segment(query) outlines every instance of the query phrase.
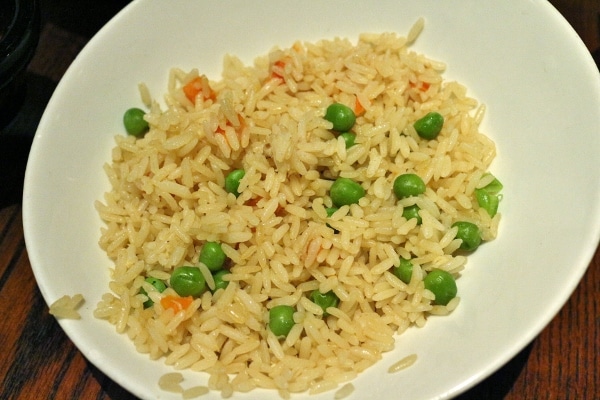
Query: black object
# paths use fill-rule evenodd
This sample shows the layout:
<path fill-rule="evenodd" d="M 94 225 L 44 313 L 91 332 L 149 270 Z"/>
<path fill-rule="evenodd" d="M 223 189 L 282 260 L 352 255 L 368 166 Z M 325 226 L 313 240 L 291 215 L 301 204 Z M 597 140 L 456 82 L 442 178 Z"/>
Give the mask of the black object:
<path fill-rule="evenodd" d="M 3 0 L 0 6 L 0 128 L 4 127 L 13 118 L 20 108 L 25 97 L 25 74 L 26 68 L 34 54 L 38 42 L 40 31 L 40 14 L 38 0 Z"/>
<path fill-rule="evenodd" d="M 594 60 L 600 72 L 600 48 L 597 48 L 592 54 Z M 597 19 L 598 36 L 600 39 L 600 12 L 596 15 Z"/>
<path fill-rule="evenodd" d="M 38 0 L 3 0 L 0 4 L 0 129 L 5 128 L 17 114 L 24 102 L 26 91 L 26 69 L 34 54 L 38 43 L 40 32 L 40 13 Z M 24 135 L 9 135 L 0 133 L 0 208 L 20 201 L 22 196 L 24 173 L 32 138 Z"/>
<path fill-rule="evenodd" d="M 0 135 L 0 208 L 19 203 L 22 197 L 25 171 L 29 152 L 32 140 L 32 137 L 25 135 Z"/>

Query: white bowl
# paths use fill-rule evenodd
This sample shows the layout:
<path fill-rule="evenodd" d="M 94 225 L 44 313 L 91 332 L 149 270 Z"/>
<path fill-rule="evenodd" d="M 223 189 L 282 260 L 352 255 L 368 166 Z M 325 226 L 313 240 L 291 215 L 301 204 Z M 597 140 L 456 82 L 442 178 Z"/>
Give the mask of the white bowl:
<path fill-rule="evenodd" d="M 101 166 L 110 159 L 114 133 L 122 132 L 121 111 L 140 103 L 136 85 L 143 80 L 157 96 L 166 90 L 167 70 L 174 66 L 189 69 L 196 67 L 214 79 L 219 77 L 223 54 L 232 52 L 248 63 L 277 45 L 285 47 L 297 40 L 311 41 L 339 36 L 355 39 L 360 32 L 396 31 L 404 35 L 419 16 L 425 17 L 425 28 L 412 49 L 449 64 L 444 78 L 466 84 L 470 95 L 489 107 L 482 129 L 496 142 L 499 152 L 492 169 L 505 185 L 499 238 L 471 256 L 464 276 L 460 279 L 461 305 L 450 317 L 431 319 L 424 329 L 412 329 L 398 338 L 396 349 L 356 379 L 353 398 L 406 399 L 440 399 L 455 396 L 489 376 L 529 343 L 552 319 L 571 294 L 587 268 L 600 238 L 600 77 L 589 53 L 568 23 L 545 1 L 498 0 L 398 1 L 367 2 L 284 0 L 269 2 L 179 0 L 172 3 L 142 0 L 131 3 L 94 37 L 75 60 L 57 88 L 40 123 L 31 151 L 26 175 L 23 208 L 24 231 L 31 264 L 42 294 L 49 304 L 65 294 L 83 293 L 86 299 L 80 320 L 59 320 L 60 325 L 85 356 L 102 371 L 133 394 L 143 398 L 180 398 L 159 390 L 157 380 L 172 369 L 137 352 L 127 337 L 116 334 L 113 326 L 92 316 L 93 310 L 107 288 L 109 260 L 97 244 L 102 224 L 93 205 L 110 186 Z M 417 364 L 399 374 L 386 374 L 390 364 L 411 352 L 420 355 Z M 184 377 L 205 383 L 206 374 L 185 372 Z M 275 392 L 260 392 L 262 398 L 279 398 Z M 314 397 L 331 399 L 331 392 Z M 256 391 L 239 397 L 252 399 Z M 221 398 L 216 392 L 207 398 Z"/>

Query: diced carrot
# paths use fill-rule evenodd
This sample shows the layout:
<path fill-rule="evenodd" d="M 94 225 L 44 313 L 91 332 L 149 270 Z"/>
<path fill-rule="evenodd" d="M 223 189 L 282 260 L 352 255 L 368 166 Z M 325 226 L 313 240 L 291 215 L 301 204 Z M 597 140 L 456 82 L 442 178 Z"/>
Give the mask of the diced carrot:
<path fill-rule="evenodd" d="M 356 116 L 360 116 L 364 114 L 366 110 L 359 100 L 357 96 L 355 99 L 355 101 L 354 112 Z"/>
<path fill-rule="evenodd" d="M 216 97 L 209 85 L 207 77 L 203 75 L 195 78 L 183 86 L 183 91 L 185 95 L 191 102 L 195 103 L 198 94 L 202 93 L 204 99 L 210 99 L 215 100 Z M 208 92 L 209 93 L 204 93 L 206 87 Z"/>
<path fill-rule="evenodd" d="M 242 134 L 240 133 L 246 128 L 246 124 L 245 120 L 241 114 L 238 114 L 239 127 L 237 129 L 238 134 Z"/>
<path fill-rule="evenodd" d="M 262 198 L 261 196 L 257 196 L 250 199 L 245 202 L 245 205 L 253 207 L 256 207 L 258 203 Z M 285 214 L 285 208 L 280 205 L 278 205 L 276 209 L 274 214 L 279 217 L 284 216 Z"/>
<path fill-rule="evenodd" d="M 168 295 L 161 299 L 161 304 L 164 309 L 172 309 L 176 313 L 180 311 L 185 309 L 191 305 L 193 301 L 193 297 L 191 296 L 184 297 L 180 297 Z"/>
<path fill-rule="evenodd" d="M 245 120 L 241 114 L 238 114 L 238 117 L 239 125 L 235 130 L 239 140 L 242 134 L 242 133 L 246 126 Z M 223 135 L 225 137 L 226 141 L 227 139 L 225 135 L 225 130 L 219 126 L 216 130 L 215 133 Z M 232 125 L 229 120 L 227 121 L 226 122 L 226 126 L 232 126 Z"/>
<path fill-rule="evenodd" d="M 184 93 L 189 100 L 193 102 L 195 102 L 196 97 L 202 90 L 202 85 L 201 78 L 197 77 L 185 85 L 184 84 L 183 89 Z"/>
<path fill-rule="evenodd" d="M 287 63 L 291 61 L 291 59 L 289 56 L 285 56 L 285 57 L 281 59 L 274 62 L 271 67 L 271 74 L 269 78 L 270 79 L 279 79 L 283 82 L 285 82 L 285 78 L 284 77 L 279 71 L 280 71 L 284 69 Z M 274 70 L 274 66 L 278 70 Z"/>
<path fill-rule="evenodd" d="M 417 89 L 424 92 L 427 91 L 429 89 L 430 85 L 428 82 L 420 82 L 419 84 L 411 82 L 409 82 L 409 86 L 412 88 L 419 88 Z"/>
<path fill-rule="evenodd" d="M 245 202 L 245 205 L 253 207 L 255 207 L 262 198 L 261 196 L 257 196 L 250 199 Z"/>
<path fill-rule="evenodd" d="M 278 67 L 280 69 L 284 69 L 285 67 L 285 62 L 282 60 L 277 60 L 273 65 L 274 67 Z M 284 76 L 277 72 L 272 69 L 271 76 L 271 78 L 278 78 L 284 80 Z"/>
<path fill-rule="evenodd" d="M 285 208 L 280 205 L 278 205 L 277 209 L 275 211 L 275 215 L 279 217 L 282 217 L 286 215 Z"/>

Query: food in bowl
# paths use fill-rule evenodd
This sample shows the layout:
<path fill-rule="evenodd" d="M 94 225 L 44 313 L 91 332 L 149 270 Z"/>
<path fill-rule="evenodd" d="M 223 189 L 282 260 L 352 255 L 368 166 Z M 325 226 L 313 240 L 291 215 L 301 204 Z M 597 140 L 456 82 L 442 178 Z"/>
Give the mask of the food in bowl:
<path fill-rule="evenodd" d="M 494 142 L 478 130 L 486 108 L 468 95 L 462 84 L 442 80 L 445 65 L 408 49 L 424 25 L 421 19 L 405 38 L 394 33 L 362 34 L 356 44 L 341 38 L 310 43 L 297 42 L 289 48 L 273 50 L 249 67 L 233 56 L 225 56 L 222 79 L 213 81 L 197 70 L 172 69 L 163 103 L 153 100 L 144 85 L 140 88 L 149 111 L 128 110 L 124 121 L 129 135 L 117 135 L 111 162 L 104 167 L 113 188 L 95 205 L 104 223 L 99 244 L 114 262 L 109 289 L 93 313 L 129 336 L 137 350 L 176 368 L 209 372 L 208 386 L 226 395 L 259 387 L 278 390 L 284 398 L 295 392 L 320 393 L 352 379 L 394 348 L 396 336 L 412 326 L 423 327 L 431 316 L 450 314 L 459 304 L 459 288 L 456 281 L 467 262 L 468 254 L 497 236 L 501 183 L 488 171 L 496 153 Z M 416 361 L 411 355 L 399 368 Z"/>

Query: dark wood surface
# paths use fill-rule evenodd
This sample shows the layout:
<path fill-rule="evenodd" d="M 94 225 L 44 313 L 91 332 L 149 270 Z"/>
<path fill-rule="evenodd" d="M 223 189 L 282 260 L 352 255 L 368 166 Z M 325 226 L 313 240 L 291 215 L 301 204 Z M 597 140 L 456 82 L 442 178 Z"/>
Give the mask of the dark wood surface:
<path fill-rule="evenodd" d="M 42 111 L 58 80 L 73 58 L 91 36 L 115 13 L 128 2 L 121 0 L 88 1 L 84 0 L 42 0 L 42 33 L 37 52 L 28 70 L 29 94 L 22 111 L 10 125 L 2 128 L 0 147 L 0 172 L 10 165 L 10 176 L 0 176 L 0 342 L 2 349 L 0 360 L 0 399 L 135 399 L 131 395 L 108 378 L 85 359 L 65 335 L 48 311 L 34 280 L 23 237 L 20 195 L 22 174 L 19 169 L 24 165 L 30 141 Z M 600 247 L 579 286 L 559 313 L 534 341 L 492 376 L 459 397 L 460 400 L 483 399 L 600 399 L 600 272 Z M 600 57 L 600 0 L 552 0 L 555 6 L 573 26 L 591 52 Z"/>

